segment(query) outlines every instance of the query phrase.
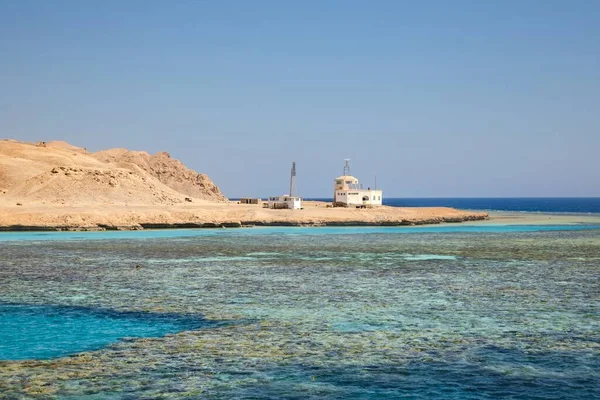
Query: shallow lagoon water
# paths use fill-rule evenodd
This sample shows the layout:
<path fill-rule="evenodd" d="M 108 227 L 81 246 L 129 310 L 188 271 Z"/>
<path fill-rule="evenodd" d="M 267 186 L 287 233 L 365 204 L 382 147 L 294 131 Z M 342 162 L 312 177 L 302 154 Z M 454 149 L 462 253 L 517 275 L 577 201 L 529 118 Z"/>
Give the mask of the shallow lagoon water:
<path fill-rule="evenodd" d="M 447 227 L 389 228 L 257 228 L 241 230 L 63 233 L 22 236 L 10 233 L 0 239 L 0 302 L 32 306 L 77 307 L 121 313 L 139 313 L 204 318 L 217 324 L 175 329 L 180 333 L 113 341 L 100 349 L 47 360 L 0 361 L 0 392 L 7 396 L 35 396 L 51 398 L 310 398 L 552 398 L 585 399 L 600 397 L 600 229 L 591 226 L 547 227 L 472 227 L 455 225 Z"/>
<path fill-rule="evenodd" d="M 102 240 L 135 239 L 180 238 L 203 236 L 228 236 L 285 235 L 317 235 L 350 234 L 394 233 L 398 234 L 467 232 L 476 233 L 525 232 L 551 231 L 592 230 L 600 229 L 600 226 L 592 224 L 554 225 L 549 224 L 539 225 L 517 225 L 497 224 L 475 225 L 448 225 L 408 226 L 399 226 L 385 227 L 381 226 L 357 227 L 262 227 L 223 229 L 175 229 L 128 231 L 102 231 L 78 232 L 74 231 L 56 232 L 49 231 L 45 232 L 28 231 L 18 232 L 0 232 L 0 242 L 25 240 L 34 241 L 48 240 L 52 241 L 69 240 Z"/>

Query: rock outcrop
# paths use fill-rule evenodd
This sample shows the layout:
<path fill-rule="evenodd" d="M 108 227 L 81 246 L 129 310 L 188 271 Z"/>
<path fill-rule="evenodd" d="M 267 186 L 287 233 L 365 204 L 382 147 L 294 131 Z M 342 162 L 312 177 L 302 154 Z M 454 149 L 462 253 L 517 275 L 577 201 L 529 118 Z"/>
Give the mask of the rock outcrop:
<path fill-rule="evenodd" d="M 227 200 L 209 177 L 191 170 L 178 160 L 172 159 L 168 153 L 159 153 L 155 155 L 123 149 L 114 149 L 91 154 L 84 148 L 73 146 L 65 142 L 39 142 L 35 144 L 18 142 L 13 140 L 0 140 L 0 199 L 9 204 L 65 204 L 97 206 L 120 205 L 134 206 L 171 205 L 193 200 L 222 202 Z"/>
<path fill-rule="evenodd" d="M 118 204 L 170 205 L 183 202 L 181 194 L 162 185 L 157 180 L 122 169 L 102 169 L 82 167 L 62 167 L 55 167 L 50 171 L 34 176 L 12 190 L 9 196 L 23 201 L 46 204 L 89 204 L 90 198 L 96 203 L 109 205 Z"/>
<path fill-rule="evenodd" d="M 124 149 L 111 149 L 113 150 L 102 151 L 92 154 L 93 157 L 103 162 L 116 164 L 123 168 L 135 170 L 139 168 L 155 177 L 165 185 L 179 192 L 192 197 L 209 200 L 222 201 L 226 200 L 225 196 L 221 193 L 219 189 L 207 175 L 198 173 L 188 168 L 180 161 L 172 158 L 168 152 L 160 152 L 153 155 L 142 151 L 131 151 Z"/>

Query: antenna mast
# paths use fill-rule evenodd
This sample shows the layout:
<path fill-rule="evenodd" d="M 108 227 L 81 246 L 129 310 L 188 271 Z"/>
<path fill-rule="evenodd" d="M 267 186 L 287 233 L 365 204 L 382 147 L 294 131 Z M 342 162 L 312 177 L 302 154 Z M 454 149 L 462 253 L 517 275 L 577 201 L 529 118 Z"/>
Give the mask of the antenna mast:
<path fill-rule="evenodd" d="M 290 197 L 294 197 L 295 196 L 294 191 L 296 184 L 295 185 L 296 175 L 296 165 L 295 160 L 292 164 L 290 179 L 290 189 L 289 193 Z"/>
<path fill-rule="evenodd" d="M 350 171 L 350 167 L 349 163 L 350 159 L 346 159 L 344 160 L 345 162 L 343 174 L 345 176 L 349 176 L 351 175 Z"/>

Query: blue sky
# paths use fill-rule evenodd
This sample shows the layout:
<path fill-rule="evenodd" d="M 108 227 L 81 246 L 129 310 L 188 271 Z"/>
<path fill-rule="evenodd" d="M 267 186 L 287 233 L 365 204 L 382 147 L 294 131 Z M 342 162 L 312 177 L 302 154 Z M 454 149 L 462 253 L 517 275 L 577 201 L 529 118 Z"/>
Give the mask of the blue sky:
<path fill-rule="evenodd" d="M 518 196 L 600 196 L 600 2 L 596 1 L 284 1 L 59 1 L 0 0 L 0 136 L 26 140 L 65 140 L 91 150 L 119 147 L 157 152 L 166 151 L 198 171 L 208 173 L 229 197 L 279 195 L 287 190 L 291 162 L 296 160 L 300 193 L 308 197 L 331 197 L 333 178 L 342 172 L 344 158 L 350 158 L 353 174 L 370 186 L 375 174 L 387 197 Z"/>

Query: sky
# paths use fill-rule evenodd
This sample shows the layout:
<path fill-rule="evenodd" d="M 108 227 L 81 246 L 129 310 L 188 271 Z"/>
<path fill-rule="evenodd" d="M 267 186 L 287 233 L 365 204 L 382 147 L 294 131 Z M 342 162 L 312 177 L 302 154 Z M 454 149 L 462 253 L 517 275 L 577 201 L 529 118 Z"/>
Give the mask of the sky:
<path fill-rule="evenodd" d="M 64 140 L 92 151 L 116 147 L 153 152 L 166 151 L 195 170 L 208 174 L 228 197 L 280 195 L 287 192 L 292 160 L 297 162 L 299 194 L 305 197 L 331 197 L 334 177 L 342 174 L 344 159 L 349 157 L 353 174 L 366 186 L 373 186 L 375 177 L 385 197 L 457 197 L 600 196 L 600 1 L 541 1 L 466 1 L 331 1 L 160 1 L 72 1 L 0 0 L 0 137 L 29 141 Z"/>

